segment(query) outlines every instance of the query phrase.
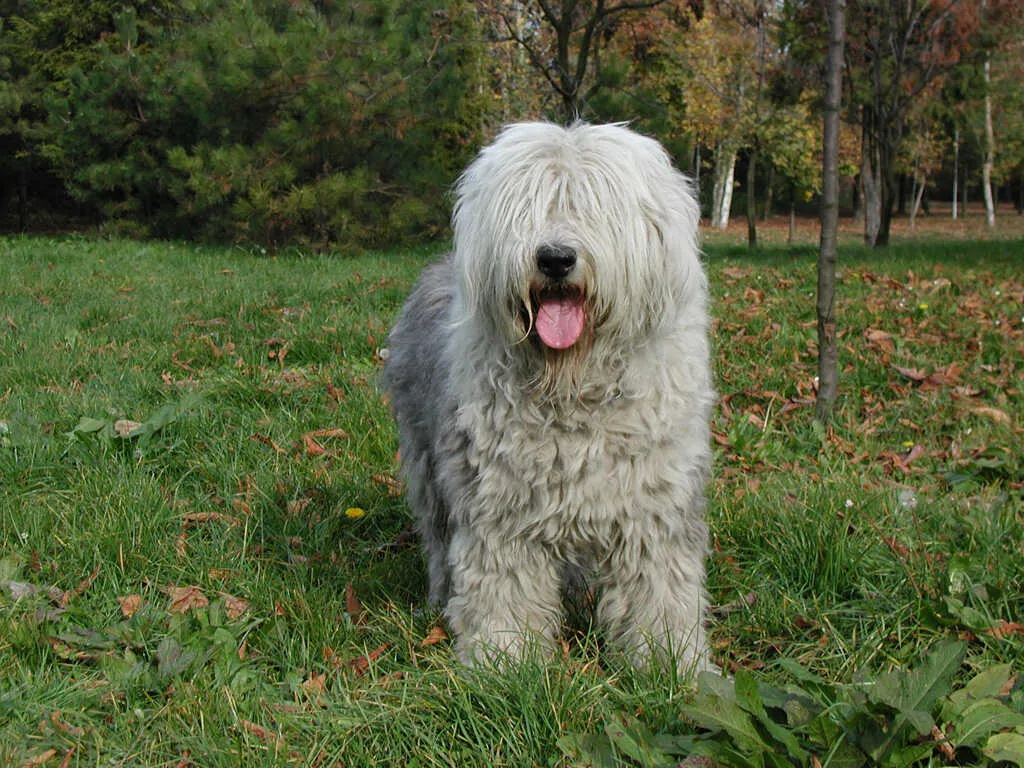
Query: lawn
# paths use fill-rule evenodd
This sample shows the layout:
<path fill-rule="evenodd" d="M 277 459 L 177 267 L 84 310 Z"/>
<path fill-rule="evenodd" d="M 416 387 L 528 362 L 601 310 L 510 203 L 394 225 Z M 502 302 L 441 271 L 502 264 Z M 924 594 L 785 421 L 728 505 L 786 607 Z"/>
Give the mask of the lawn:
<path fill-rule="evenodd" d="M 253 766 L 497 766 L 676 765 L 689 753 L 711 755 L 721 765 L 916 765 L 1024 763 L 1024 503 L 1024 239 L 902 239 L 884 252 L 843 247 L 839 292 L 841 397 L 832 427 L 813 421 L 815 249 L 778 243 L 752 254 L 722 235 L 708 240 L 720 405 L 714 427 L 716 458 L 709 516 L 715 550 L 709 564 L 714 658 L 736 681 L 690 683 L 660 670 L 632 671 L 600 651 L 597 637 L 570 637 L 556 661 L 538 660 L 506 672 L 463 670 L 453 663 L 440 618 L 425 607 L 425 576 L 395 472 L 396 435 L 375 382 L 388 327 L 431 250 L 346 256 L 270 255 L 240 249 L 76 238 L 0 238 L 0 765 Z"/>

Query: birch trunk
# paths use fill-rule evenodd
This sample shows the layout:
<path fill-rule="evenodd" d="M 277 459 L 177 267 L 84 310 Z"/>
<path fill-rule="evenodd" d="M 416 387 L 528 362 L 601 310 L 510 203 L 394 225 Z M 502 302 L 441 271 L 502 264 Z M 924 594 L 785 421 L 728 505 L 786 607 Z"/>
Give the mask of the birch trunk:
<path fill-rule="evenodd" d="M 715 151 L 715 163 L 713 174 L 712 207 L 711 226 L 723 230 L 728 226 L 733 193 L 736 152 L 734 148 L 719 144 Z"/>
<path fill-rule="evenodd" d="M 958 195 L 959 173 L 959 153 L 960 145 L 959 128 L 954 129 L 954 162 L 952 192 L 952 219 L 956 220 L 958 217 Z"/>
<path fill-rule="evenodd" d="M 983 190 L 986 213 L 986 225 L 991 228 L 995 226 L 995 206 L 992 191 L 992 173 L 994 165 L 994 136 L 992 120 L 992 107 L 990 89 L 990 61 L 987 57 L 984 63 L 984 75 L 985 89 L 984 112 L 985 123 L 984 127 L 985 141 L 985 147 L 983 167 Z"/>

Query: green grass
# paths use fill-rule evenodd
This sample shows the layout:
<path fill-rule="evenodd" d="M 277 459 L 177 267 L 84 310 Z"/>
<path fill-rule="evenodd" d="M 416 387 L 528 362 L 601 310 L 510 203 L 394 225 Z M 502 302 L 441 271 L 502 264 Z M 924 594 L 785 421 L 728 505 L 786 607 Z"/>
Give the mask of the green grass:
<path fill-rule="evenodd" d="M 647 764 L 622 733 L 663 746 L 673 766 L 698 730 L 692 717 L 680 718 L 693 689 L 659 671 L 635 672 L 581 640 L 565 658 L 501 673 L 463 670 L 452 662 L 449 643 L 421 644 L 439 618 L 425 608 L 425 572 L 409 534 L 410 516 L 394 484 L 395 433 L 375 381 L 388 327 L 430 251 L 341 256 L 267 255 L 235 249 L 83 239 L 0 238 L 0 765 L 286 765 L 530 766 L 584 765 L 610 749 L 623 764 Z M 813 421 L 815 253 L 810 247 L 773 247 L 754 254 L 725 244 L 709 246 L 720 410 L 716 420 L 716 466 L 709 517 L 714 543 L 708 584 L 718 612 L 710 632 L 716 660 L 741 682 L 749 671 L 765 686 L 794 685 L 793 661 L 838 687 L 916 664 L 924 650 L 949 637 L 967 643 L 958 681 L 1001 664 L 1024 665 L 1024 559 L 1024 395 L 1024 241 L 904 242 L 878 254 L 851 246 L 840 255 L 841 396 L 834 425 L 826 431 Z M 125 438 L 114 429 L 120 419 L 144 425 Z M 130 596 L 142 606 L 127 618 L 120 599 Z"/>

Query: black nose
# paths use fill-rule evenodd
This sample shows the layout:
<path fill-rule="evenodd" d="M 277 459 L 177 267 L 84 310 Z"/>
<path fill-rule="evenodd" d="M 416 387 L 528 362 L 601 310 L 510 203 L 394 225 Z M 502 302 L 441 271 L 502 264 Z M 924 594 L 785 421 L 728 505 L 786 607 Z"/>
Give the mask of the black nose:
<path fill-rule="evenodd" d="M 537 250 L 536 256 L 539 269 L 546 276 L 552 279 L 559 280 L 565 278 L 573 269 L 577 260 L 576 251 L 572 247 L 555 245 L 542 245 Z"/>

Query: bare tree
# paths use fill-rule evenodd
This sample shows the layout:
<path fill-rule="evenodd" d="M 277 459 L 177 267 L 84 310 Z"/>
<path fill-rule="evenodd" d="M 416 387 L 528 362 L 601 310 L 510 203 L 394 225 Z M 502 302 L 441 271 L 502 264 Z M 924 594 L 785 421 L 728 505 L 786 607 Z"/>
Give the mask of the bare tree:
<path fill-rule="evenodd" d="M 865 240 L 870 245 L 887 246 L 894 207 L 898 194 L 895 167 L 897 154 L 903 141 L 907 118 L 911 107 L 934 81 L 955 66 L 970 46 L 972 36 L 978 28 L 977 6 L 981 0 L 851 0 L 858 11 L 850 18 L 859 24 L 850 40 L 850 56 L 855 94 L 860 101 L 863 135 L 862 185 L 865 197 Z"/>
<path fill-rule="evenodd" d="M 816 408 L 819 419 L 826 422 L 831 418 L 838 391 L 838 357 L 834 308 L 835 282 L 838 242 L 839 186 L 839 138 L 846 9 L 846 0 L 826 0 L 826 13 L 828 18 L 829 40 L 826 68 L 826 87 L 823 124 L 823 165 L 820 249 L 818 262 L 817 315 L 819 370 L 819 383 Z"/>
<path fill-rule="evenodd" d="M 519 0 L 515 2 L 484 0 L 480 3 L 481 9 L 494 20 L 503 39 L 514 41 L 525 51 L 531 64 L 545 79 L 560 98 L 562 118 L 570 121 L 582 114 L 588 101 L 603 84 L 601 77 L 601 49 L 614 31 L 615 24 L 623 15 L 656 7 L 666 0 L 549 0 Z"/>

